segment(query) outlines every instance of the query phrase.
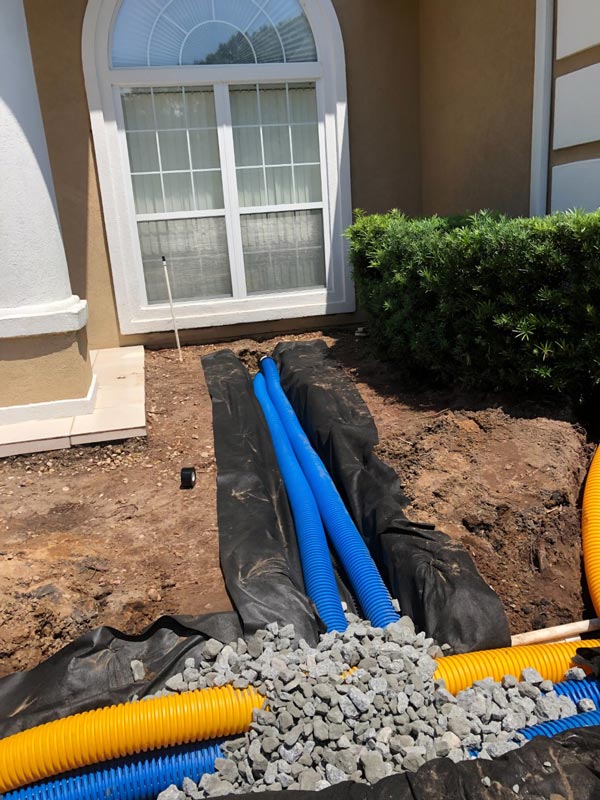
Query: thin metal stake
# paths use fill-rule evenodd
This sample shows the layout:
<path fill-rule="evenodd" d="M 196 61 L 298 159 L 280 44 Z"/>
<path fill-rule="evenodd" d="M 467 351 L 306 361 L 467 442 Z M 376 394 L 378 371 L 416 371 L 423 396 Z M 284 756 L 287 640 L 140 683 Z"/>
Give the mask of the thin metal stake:
<path fill-rule="evenodd" d="M 179 362 L 183 361 L 178 329 L 177 326 L 173 302 L 169 276 L 168 272 L 166 259 L 163 254 L 162 260 L 166 284 L 172 319 L 173 325 L 179 356 Z"/>

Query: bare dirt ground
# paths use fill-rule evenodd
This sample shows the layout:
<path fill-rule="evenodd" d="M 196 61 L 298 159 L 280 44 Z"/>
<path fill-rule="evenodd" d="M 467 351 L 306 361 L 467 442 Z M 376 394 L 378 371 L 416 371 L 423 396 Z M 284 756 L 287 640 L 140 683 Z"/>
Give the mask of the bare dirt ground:
<path fill-rule="evenodd" d="M 163 613 L 201 613 L 231 608 L 218 565 L 215 464 L 213 450 L 211 405 L 198 357 L 222 346 L 185 347 L 183 365 L 172 350 L 146 352 L 148 439 L 12 458 L 0 461 L 0 675 L 33 666 L 91 627 L 108 624 L 134 634 Z M 408 390 L 394 367 L 372 357 L 367 341 L 344 333 L 324 337 L 355 382 L 374 416 L 380 432 L 379 456 L 398 471 L 411 503 L 407 516 L 432 523 L 465 543 L 481 572 L 505 602 L 513 633 L 579 619 L 591 612 L 582 581 L 579 510 L 580 491 L 591 453 L 583 431 L 558 410 L 502 404 L 499 398 L 467 398 L 456 393 Z M 271 352 L 278 339 L 257 342 L 249 339 L 227 345 L 253 370 L 260 356 Z M 179 490 L 179 469 L 195 464 L 199 481 L 193 491 Z"/>

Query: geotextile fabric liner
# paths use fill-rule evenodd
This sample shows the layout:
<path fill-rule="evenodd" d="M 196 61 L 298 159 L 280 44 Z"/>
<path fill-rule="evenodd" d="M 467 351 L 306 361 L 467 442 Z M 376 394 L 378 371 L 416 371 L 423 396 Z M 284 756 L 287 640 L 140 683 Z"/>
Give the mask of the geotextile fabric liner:
<path fill-rule="evenodd" d="M 83 635 L 31 670 L 11 674 L 0 678 L 0 739 L 35 726 L 81 712 L 127 701 L 137 694 L 140 698 L 156 692 L 170 676 L 183 670 L 187 658 L 201 659 L 202 646 L 212 637 L 225 644 L 236 640 L 243 635 L 238 616 L 233 611 L 199 616 L 163 616 L 139 635 L 128 635 L 108 626 L 97 628 Z M 130 664 L 133 659 L 142 661 L 146 669 L 147 680 L 134 682 Z"/>
<path fill-rule="evenodd" d="M 470 556 L 461 544 L 428 525 L 410 522 L 402 511 L 408 502 L 395 472 L 374 455 L 373 448 L 378 442 L 378 433 L 373 419 L 355 386 L 322 340 L 304 342 L 283 342 L 276 347 L 273 356 L 279 366 L 282 386 L 313 446 L 325 464 L 392 593 L 398 599 L 403 614 L 410 616 L 418 627 L 439 642 L 450 644 L 456 653 L 508 646 L 511 642 L 508 622 L 500 599 L 479 574 Z"/>
<path fill-rule="evenodd" d="M 296 636 L 314 645 L 325 627 L 318 617 L 314 606 L 306 595 L 293 520 L 268 428 L 246 369 L 230 350 L 222 350 L 201 359 L 212 402 L 214 435 L 217 466 L 217 502 L 220 562 L 228 593 L 241 618 L 244 633 L 248 635 L 272 622 L 294 624 Z"/>

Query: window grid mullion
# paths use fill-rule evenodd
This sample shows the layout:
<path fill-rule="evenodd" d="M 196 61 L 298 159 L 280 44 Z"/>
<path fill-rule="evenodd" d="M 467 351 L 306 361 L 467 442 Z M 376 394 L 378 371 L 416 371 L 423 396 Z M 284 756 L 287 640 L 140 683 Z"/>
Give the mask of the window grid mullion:
<path fill-rule="evenodd" d="M 229 89 L 228 85 L 221 83 L 215 85 L 214 92 L 221 165 L 225 205 L 225 217 L 228 240 L 233 297 L 239 299 L 247 296 L 240 214 L 235 158 Z"/>
<path fill-rule="evenodd" d="M 160 177 L 163 207 L 163 211 L 167 212 L 166 202 L 166 198 L 163 175 L 161 154 L 157 118 L 154 93 L 154 89 L 151 89 L 151 93 L 153 113 L 155 128 L 156 143 Z"/>
<path fill-rule="evenodd" d="M 324 91 L 324 85 L 322 81 L 317 81 L 315 86 L 316 92 L 319 146 L 320 168 L 323 206 L 322 217 L 322 227 L 324 239 L 324 251 L 326 267 L 326 286 L 332 291 L 336 291 L 336 283 L 339 279 L 336 271 L 333 267 L 332 255 L 333 227 L 334 221 L 331 217 L 330 210 L 330 198 L 329 191 L 330 183 L 328 174 L 330 163 L 327 157 L 327 144 L 325 123 L 326 117 L 326 103 Z M 336 164 L 336 175 L 340 174 Z"/>
<path fill-rule="evenodd" d="M 263 125 L 261 101 L 260 91 L 260 87 L 257 83 L 256 89 L 257 93 L 257 102 L 261 147 L 262 163 L 263 179 L 266 203 L 268 203 L 270 199 L 269 197 L 267 180 L 265 152 L 263 130 Z"/>
<path fill-rule="evenodd" d="M 195 181 L 193 174 L 193 167 L 191 149 L 190 134 L 188 124 L 187 99 L 185 87 L 181 87 L 184 104 L 184 117 L 186 124 L 186 136 L 189 166 L 189 170 L 191 183 L 193 203 L 193 209 L 197 209 L 199 208 L 196 197 Z"/>
<path fill-rule="evenodd" d="M 298 198 L 296 190 L 295 167 L 294 163 L 293 140 L 292 134 L 291 109 L 289 95 L 289 84 L 285 83 L 286 93 L 286 106 L 288 121 L 288 133 L 290 148 L 290 160 L 292 175 L 292 192 L 293 202 L 297 202 Z"/>

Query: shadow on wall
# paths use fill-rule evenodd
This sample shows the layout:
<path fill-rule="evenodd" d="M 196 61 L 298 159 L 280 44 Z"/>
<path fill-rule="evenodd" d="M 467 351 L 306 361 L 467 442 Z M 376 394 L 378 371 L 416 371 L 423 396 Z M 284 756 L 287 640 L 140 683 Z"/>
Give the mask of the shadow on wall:
<path fill-rule="evenodd" d="M 87 0 L 48 3 L 43 0 L 24 0 L 32 57 L 48 147 L 60 222 L 73 292 L 89 302 L 88 333 L 93 347 L 112 347 L 121 344 L 114 300 L 114 296 L 94 161 L 88 108 L 83 76 L 81 56 L 82 29 Z"/>
<path fill-rule="evenodd" d="M 73 332 L 53 334 L 46 334 L 38 336 L 25 336 L 11 340 L 10 347 L 2 348 L 0 343 L 0 357 L 2 361 L 7 362 L 12 361 L 21 363 L 30 360 L 34 361 L 59 354 L 72 348 L 76 347 L 82 360 L 86 361 L 88 353 L 87 342 L 87 333 L 85 328 L 80 332 Z"/>
<path fill-rule="evenodd" d="M 6 128 L 3 132 L 6 144 L 10 147 L 11 131 L 19 138 L 20 143 L 25 140 L 37 164 L 46 188 L 49 199 L 57 219 L 58 213 L 51 174 L 44 158 L 40 163 L 39 156 L 46 151 L 46 144 L 38 123 L 39 117 L 33 113 L 29 97 L 24 97 L 23 82 L 19 80 L 13 80 L 7 75 L 7 79 L 2 81 L 1 92 L 2 111 L 5 121 Z M 22 29 L 17 14 L 7 13 L 1 24 L 11 26 L 4 40 L 8 42 L 10 52 L 6 54 L 6 60 L 14 64 L 17 70 L 27 70 L 27 55 L 20 51 Z M 22 138 L 18 129 L 23 132 Z"/>

